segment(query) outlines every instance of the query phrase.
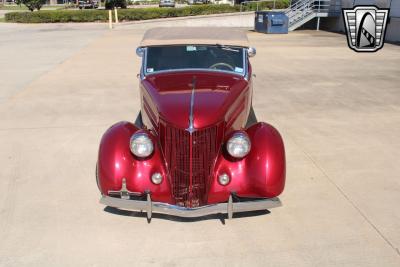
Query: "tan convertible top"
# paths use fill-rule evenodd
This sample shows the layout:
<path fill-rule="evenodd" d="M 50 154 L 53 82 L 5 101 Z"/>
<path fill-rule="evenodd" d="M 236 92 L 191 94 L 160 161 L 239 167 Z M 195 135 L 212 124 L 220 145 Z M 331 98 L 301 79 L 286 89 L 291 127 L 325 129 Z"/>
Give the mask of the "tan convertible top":
<path fill-rule="evenodd" d="M 213 27 L 170 27 L 168 28 L 153 28 L 146 31 L 140 45 L 140 47 L 170 45 L 179 45 L 194 44 L 199 45 L 204 44 L 215 45 L 215 44 L 245 47 L 249 47 L 249 45 L 246 33 L 242 30 L 233 28 Z"/>

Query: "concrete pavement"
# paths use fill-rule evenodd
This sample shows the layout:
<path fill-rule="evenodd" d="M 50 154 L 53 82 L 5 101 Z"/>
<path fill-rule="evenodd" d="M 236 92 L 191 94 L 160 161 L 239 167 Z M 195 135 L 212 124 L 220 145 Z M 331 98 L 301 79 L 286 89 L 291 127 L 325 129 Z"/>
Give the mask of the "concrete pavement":
<path fill-rule="evenodd" d="M 0 79 L 0 104 L 5 99 L 11 96 L 23 88 L 31 82 L 68 58 L 78 50 L 85 46 L 92 40 L 104 31 L 104 25 L 98 24 L 88 24 L 82 29 L 78 25 L 74 24 L 37 25 L 37 24 L 26 25 L 2 23 L 0 27 L 1 40 L 0 45 L 0 62 L 2 79 Z"/>
<path fill-rule="evenodd" d="M 213 215 L 202 220 L 182 220 L 157 215 L 149 225 L 139 214 L 128 212 L 116 214 L 98 204 L 99 194 L 95 183 L 94 172 L 98 144 L 102 134 L 111 124 L 121 120 L 133 121 L 139 109 L 138 81 L 139 59 L 134 54 L 145 28 L 157 25 L 147 23 L 142 25 L 126 24 L 113 31 L 77 27 L 54 32 L 59 40 L 68 39 L 72 46 L 61 53 L 49 45 L 46 50 L 52 57 L 23 57 L 31 48 L 30 42 L 38 46 L 47 36 L 34 33 L 36 27 L 18 25 L 24 30 L 12 32 L 15 39 L 26 38 L 15 64 L 31 66 L 30 78 L 20 82 L 16 73 L 6 70 L 4 63 L 13 58 L 13 52 L 3 53 L 4 49 L 13 50 L 14 41 L 10 40 L 1 50 L 3 62 L 0 66 L 2 97 L 0 108 L 0 265 L 5 266 L 150 266 L 348 266 L 400 266 L 400 184 L 399 180 L 400 132 L 400 47 L 388 44 L 376 54 L 356 54 L 347 47 L 345 36 L 323 32 L 304 31 L 283 35 L 265 35 L 248 31 L 248 37 L 259 53 L 252 61 L 255 78 L 254 107 L 259 120 L 270 122 L 280 130 L 285 140 L 287 156 L 287 187 L 281 197 L 283 207 L 272 210 L 270 214 L 256 213 L 229 221 Z M 34 66 L 47 69 L 37 71 Z"/>

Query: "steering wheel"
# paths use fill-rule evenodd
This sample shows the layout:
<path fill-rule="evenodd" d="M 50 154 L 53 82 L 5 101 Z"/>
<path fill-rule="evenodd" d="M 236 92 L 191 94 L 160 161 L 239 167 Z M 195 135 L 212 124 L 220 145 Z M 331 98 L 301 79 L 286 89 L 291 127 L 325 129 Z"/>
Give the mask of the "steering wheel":
<path fill-rule="evenodd" d="M 231 70 L 232 71 L 234 71 L 234 67 L 227 63 L 221 62 L 217 63 L 216 63 L 210 66 L 209 68 L 212 69 L 217 69 L 218 66 L 219 68 L 219 66 L 227 68 Z"/>

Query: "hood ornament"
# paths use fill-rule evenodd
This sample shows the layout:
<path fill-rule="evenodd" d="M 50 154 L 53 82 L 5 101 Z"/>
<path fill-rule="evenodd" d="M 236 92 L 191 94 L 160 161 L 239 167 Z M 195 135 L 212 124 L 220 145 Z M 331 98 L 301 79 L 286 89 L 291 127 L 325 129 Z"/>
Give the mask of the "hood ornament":
<path fill-rule="evenodd" d="M 189 122 L 189 127 L 185 130 L 187 131 L 191 134 L 195 131 L 194 124 L 194 98 L 196 83 L 196 78 L 197 77 L 193 76 L 192 84 L 192 88 L 190 104 Z"/>

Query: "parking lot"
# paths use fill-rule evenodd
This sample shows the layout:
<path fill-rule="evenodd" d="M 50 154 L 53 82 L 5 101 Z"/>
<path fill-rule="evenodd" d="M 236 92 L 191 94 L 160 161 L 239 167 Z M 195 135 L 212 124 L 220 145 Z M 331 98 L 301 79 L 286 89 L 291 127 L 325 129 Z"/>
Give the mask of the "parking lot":
<path fill-rule="evenodd" d="M 102 134 L 113 123 L 123 120 L 133 121 L 140 107 L 137 75 L 140 60 L 134 52 L 146 28 L 160 26 L 162 22 L 123 24 L 111 32 L 102 24 L 26 25 L 0 24 L 0 122 L 0 266 L 211 266 L 400 266 L 400 163 L 400 46 L 387 44 L 377 53 L 356 53 L 349 49 L 344 35 L 319 31 L 299 31 L 284 35 L 266 35 L 248 31 L 249 42 L 257 48 L 257 56 L 252 59 L 253 70 L 256 75 L 254 82 L 254 109 L 259 120 L 269 122 L 279 129 L 285 141 L 287 157 L 287 186 L 281 197 L 283 206 L 268 213 L 258 212 L 226 220 L 221 216 L 211 216 L 196 220 L 186 220 L 165 216 L 155 216 L 149 225 L 143 215 L 132 212 L 116 213 L 98 204 L 99 194 L 95 181 L 95 168 L 98 145 Z"/>

